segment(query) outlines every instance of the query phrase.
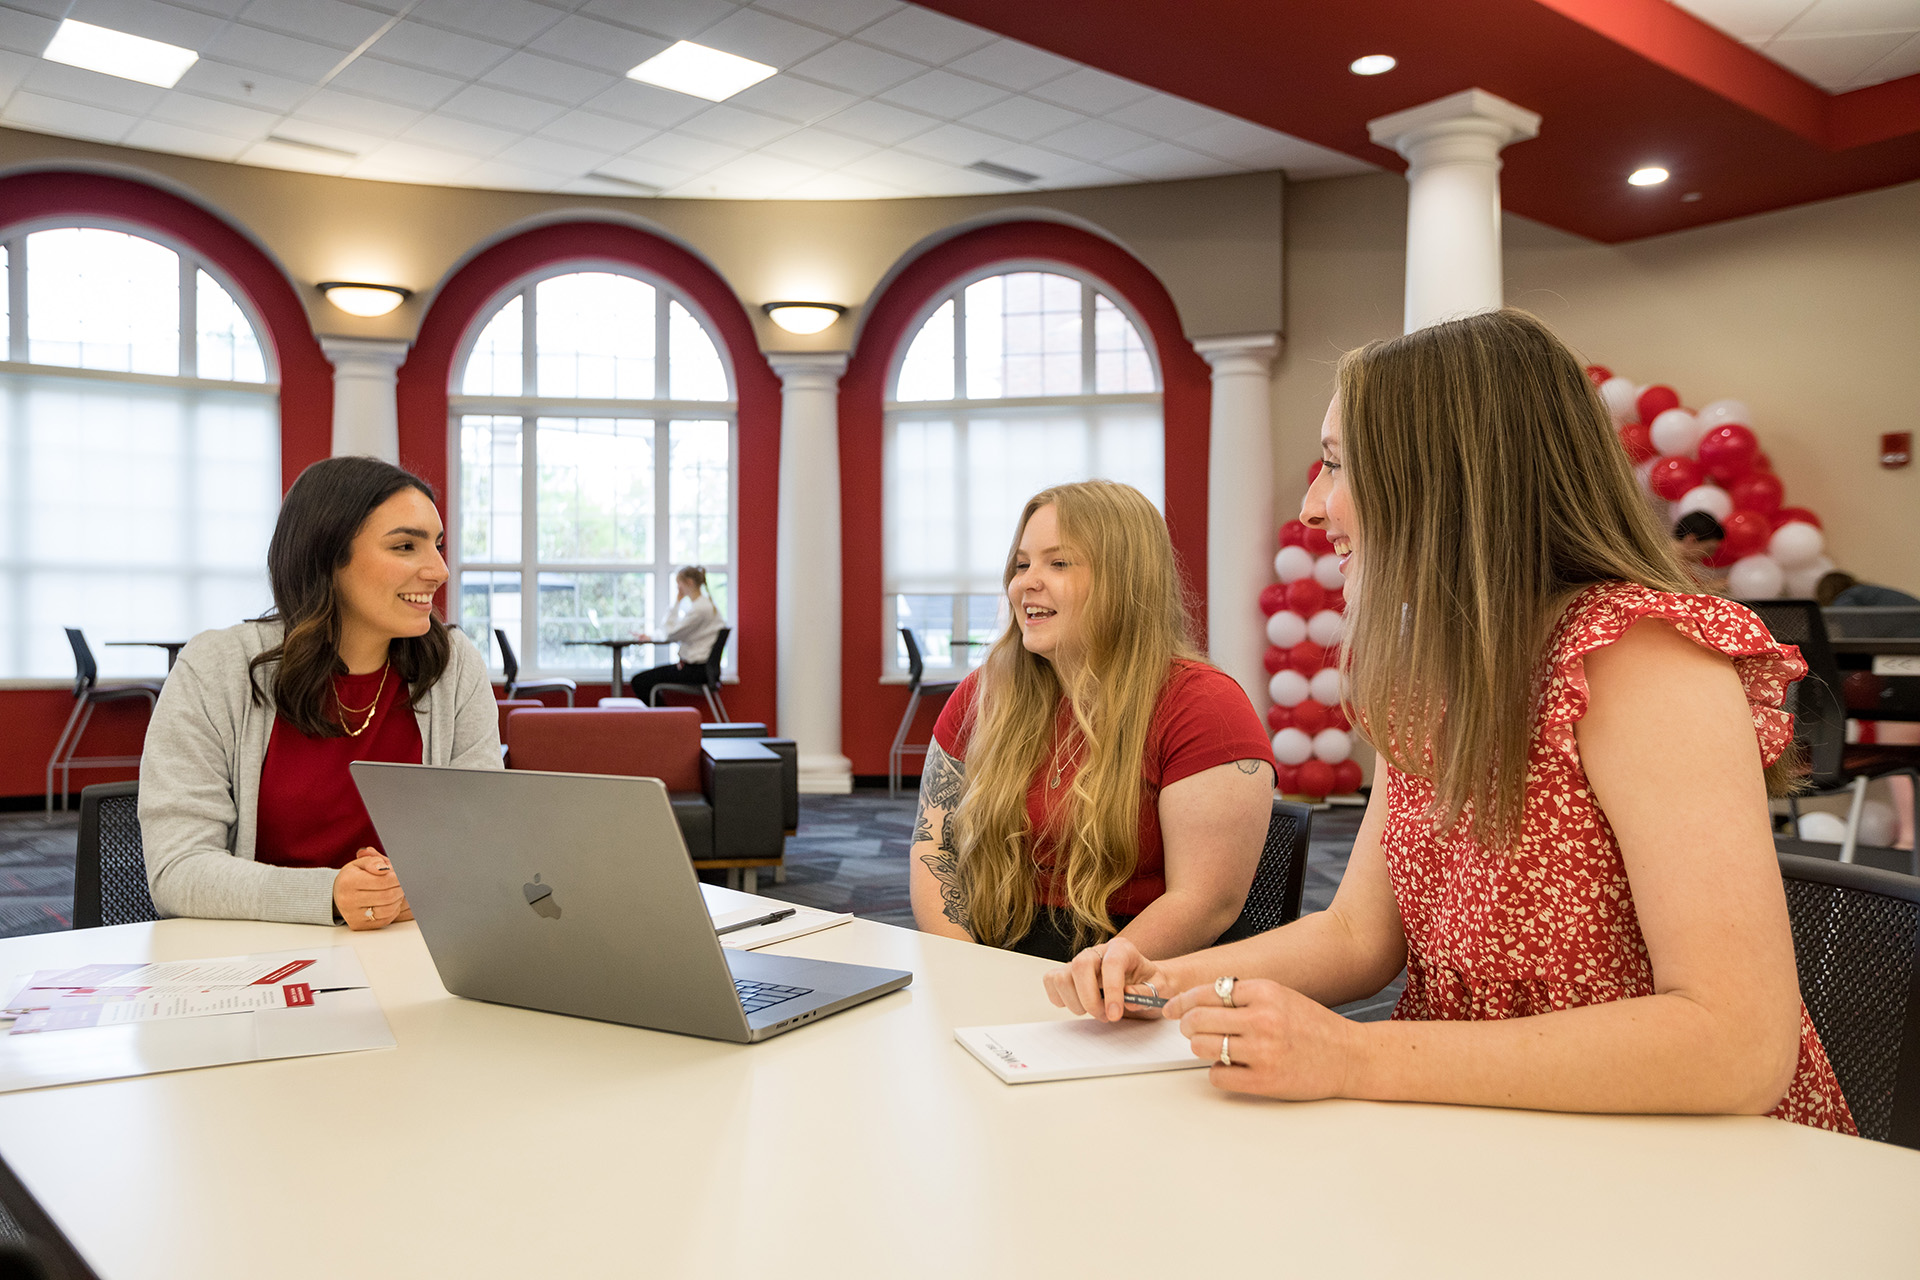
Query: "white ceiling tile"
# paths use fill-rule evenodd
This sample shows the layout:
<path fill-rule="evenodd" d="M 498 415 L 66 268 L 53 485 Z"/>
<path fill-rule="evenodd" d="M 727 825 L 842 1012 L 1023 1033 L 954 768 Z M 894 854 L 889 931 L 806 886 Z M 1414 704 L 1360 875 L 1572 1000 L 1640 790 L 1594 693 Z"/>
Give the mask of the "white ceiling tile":
<path fill-rule="evenodd" d="M 16 90 L 30 73 L 40 64 L 41 60 L 11 51 L 0 50 L 0 101 Z"/>
<path fill-rule="evenodd" d="M 188 6 L 196 10 L 225 19 L 236 18 L 250 0 L 180 0 L 184 8 Z"/>
<path fill-rule="evenodd" d="M 1920 73 L 1920 36 L 1915 36 L 1867 69 L 1856 82 L 1858 88 Z"/>
<path fill-rule="evenodd" d="M 1771 38 L 1810 7 L 1811 0 L 1673 0 L 1677 6 L 1726 33 L 1743 40 L 1765 40 Z"/>
<path fill-rule="evenodd" d="M 270 133 L 280 114 L 200 97 L 175 90 L 167 92 L 149 113 L 149 118 L 243 139 L 258 139 Z"/>
<path fill-rule="evenodd" d="M 444 114 L 528 133 L 536 130 L 565 112 L 562 106 L 483 85 L 473 84 L 462 90 L 447 101 L 439 111 Z"/>
<path fill-rule="evenodd" d="M 42 54 L 58 26 L 57 20 L 0 7 L 0 47 L 38 57 Z"/>
<path fill-rule="evenodd" d="M 220 17 L 153 0 L 75 0 L 67 17 L 116 30 L 197 50 L 204 48 L 219 31 L 224 20 Z"/>
<path fill-rule="evenodd" d="M 453 181 L 473 167 L 477 158 L 472 155 L 395 141 L 376 149 L 349 168 L 346 176 L 374 180 L 425 183 L 441 183 Z"/>
<path fill-rule="evenodd" d="M 297 117 L 286 117 L 277 124 L 271 136 L 284 141 L 307 142 L 349 153 L 358 158 L 377 148 L 389 139 L 385 136 L 345 127 Z"/>
<path fill-rule="evenodd" d="M 895 0 L 757 0 L 756 8 L 781 14 L 842 35 L 849 35 L 904 7 Z"/>
<path fill-rule="evenodd" d="M 1229 117 L 1184 135 L 1179 140 L 1190 148 L 1231 160 L 1256 164 L 1274 150 L 1276 142 L 1283 141 L 1283 135 L 1246 121 Z"/>
<path fill-rule="evenodd" d="M 764 152 L 824 168 L 834 168 L 871 153 L 876 149 L 871 143 L 818 129 L 800 129 L 763 147 Z"/>
<path fill-rule="evenodd" d="M 674 133 L 663 133 L 631 150 L 621 160 L 608 162 L 599 168 L 626 178 L 634 175 L 624 162 L 652 163 L 696 173 L 736 158 L 743 154 L 743 149 L 723 143 L 698 139 Z"/>
<path fill-rule="evenodd" d="M 772 14 L 752 9 L 739 9 L 699 33 L 700 44 L 781 68 L 788 67 L 834 43 L 835 36 Z"/>
<path fill-rule="evenodd" d="M 1283 169 L 1290 178 L 1300 180 L 1381 172 L 1378 167 L 1336 151 L 1283 135 L 1287 147 L 1276 163 L 1268 166 Z"/>
<path fill-rule="evenodd" d="M 851 92 L 864 95 L 876 93 L 926 70 L 926 65 L 858 44 L 843 41 L 789 68 L 793 73 Z"/>
<path fill-rule="evenodd" d="M 338 156 L 296 147 L 286 146 L 270 141 L 262 141 L 248 148 L 240 157 L 240 162 L 273 168 L 337 176 L 342 174 L 357 161 L 357 157 Z"/>
<path fill-rule="evenodd" d="M 854 95 L 782 73 L 766 79 L 727 100 L 728 104 L 804 123 L 810 123 L 847 107 L 857 100 Z"/>
<path fill-rule="evenodd" d="M 540 134 L 576 145 L 597 149 L 608 154 L 624 153 L 655 132 L 647 126 L 590 111 L 571 111 L 541 127 Z"/>
<path fill-rule="evenodd" d="M 644 4 L 630 0 L 591 0 L 580 8 L 584 13 L 675 40 L 689 38 L 734 11 L 737 6 L 725 0 L 645 0 Z"/>
<path fill-rule="evenodd" d="M 1032 141 L 1042 136 L 1084 121 L 1087 117 L 1060 107 L 1023 97 L 1013 97 L 962 117 L 963 123 L 1021 141 Z"/>
<path fill-rule="evenodd" d="M 996 39 L 993 43 L 950 62 L 947 68 L 1017 91 L 1025 91 L 1076 69 L 1077 64 L 1016 41 Z"/>
<path fill-rule="evenodd" d="M 709 104 L 690 96 L 629 80 L 623 79 L 585 104 L 587 109 L 659 128 L 669 127 L 696 114 Z"/>
<path fill-rule="evenodd" d="M 1034 97 L 1078 110 L 1093 116 L 1101 116 L 1152 95 L 1154 91 L 1135 82 L 1097 70 L 1083 67 L 1039 86 L 1030 92 Z"/>
<path fill-rule="evenodd" d="M 1079 161 L 1041 147 L 1029 146 L 1015 146 L 991 153 L 981 157 L 994 163 L 1037 175 L 1042 186 L 1057 185 L 1069 174 L 1089 167 L 1085 162 Z"/>
<path fill-rule="evenodd" d="M 1033 185 L 957 167 L 937 180 L 928 182 L 923 193 L 929 195 L 1001 194 L 1031 191 L 1037 188 Z"/>
<path fill-rule="evenodd" d="M 392 137 L 419 120 L 423 114 L 415 109 L 327 87 L 317 92 L 295 109 L 295 117 L 348 128 L 373 136 Z"/>
<path fill-rule="evenodd" d="M 1085 120 L 1061 130 L 1046 135 L 1040 141 L 1047 147 L 1078 159 L 1097 163 L 1119 154 L 1137 149 L 1154 141 L 1148 136 L 1102 120 Z"/>
<path fill-rule="evenodd" d="M 869 100 L 860 102 L 819 122 L 820 127 L 883 145 L 889 145 L 943 123 L 932 117 L 889 104 Z"/>
<path fill-rule="evenodd" d="M 956 166 L 908 154 L 895 150 L 878 152 L 842 166 L 838 172 L 900 186 L 910 191 L 924 192 L 952 179 Z"/>
<path fill-rule="evenodd" d="M 728 143 L 744 148 L 756 148 L 793 130 L 793 123 L 722 104 L 711 107 L 677 126 L 675 130 L 695 137 Z"/>
<path fill-rule="evenodd" d="M 190 67 L 175 86 L 176 90 L 227 100 L 243 106 L 279 112 L 289 109 L 304 97 L 310 89 L 309 84 L 203 57 Z"/>
<path fill-rule="evenodd" d="M 462 80 L 391 62 L 363 54 L 330 81 L 330 86 L 400 103 L 423 110 L 433 110 L 464 85 Z"/>
<path fill-rule="evenodd" d="M 664 196 L 686 199 L 760 200 L 771 198 L 775 193 L 773 189 L 765 186 L 743 182 L 731 182 L 723 184 L 707 174 L 701 174 L 663 192 Z"/>
<path fill-rule="evenodd" d="M 1169 180 L 1201 177 L 1241 171 L 1238 166 L 1171 143 L 1155 142 L 1131 152 L 1111 156 L 1106 161 L 1107 166 L 1135 177 L 1151 180 Z"/>
<path fill-rule="evenodd" d="M 596 171 L 629 181 L 646 184 L 663 190 L 682 182 L 692 175 L 693 170 L 648 159 L 639 159 L 629 156 L 603 163 Z"/>
<path fill-rule="evenodd" d="M 1781 31 L 1782 36 L 1858 34 L 1894 31 L 1912 32 L 1920 29 L 1920 5 L 1911 0 L 1817 0 Z"/>
<path fill-rule="evenodd" d="M 369 52 L 396 61 L 464 78 L 478 76 L 507 57 L 511 50 L 503 45 L 403 20 L 374 43 Z"/>
<path fill-rule="evenodd" d="M 463 185 L 485 188 L 532 191 L 550 191 L 574 175 L 553 172 L 522 165 L 515 165 L 489 159 L 461 174 L 457 180 Z"/>
<path fill-rule="evenodd" d="M 521 140 L 502 149 L 493 158 L 506 162 L 573 175 L 589 172 L 618 154 L 610 149 L 586 148 L 543 137 L 532 137 Z"/>
<path fill-rule="evenodd" d="M 1832 90 L 1842 89 L 1886 55 L 1904 43 L 1907 37 L 1898 33 L 1819 36 L 1781 36 L 1771 41 L 1764 49 L 1766 56 L 1819 86 Z"/>
<path fill-rule="evenodd" d="M 882 19 L 863 29 L 858 35 L 861 41 L 934 65 L 940 65 L 984 47 L 998 39 L 995 35 L 976 26 L 923 8 L 909 7 Z"/>
<path fill-rule="evenodd" d="M 646 184 L 657 189 L 651 192 L 641 190 L 631 184 L 600 175 L 588 174 L 569 179 L 554 188 L 554 192 L 600 197 L 620 197 L 632 199 L 649 199 L 659 192 L 656 184 Z"/>
<path fill-rule="evenodd" d="M 524 135 L 520 132 L 433 114 L 425 118 L 402 133 L 399 139 L 483 157 L 488 156 Z"/>
<path fill-rule="evenodd" d="M 124 138 L 124 145 L 225 162 L 234 161 L 249 145 L 246 141 L 189 127 L 149 119 L 137 123 Z"/>
<path fill-rule="evenodd" d="M 138 116 L 143 115 L 159 102 L 166 91 L 150 85 L 58 63 L 40 61 L 24 80 L 24 87 L 33 92 L 125 112 Z"/>
<path fill-rule="evenodd" d="M 762 153 L 753 153 L 712 169 L 706 176 L 728 183 L 741 182 L 777 191 L 818 175 L 819 170 L 814 166 Z"/>
<path fill-rule="evenodd" d="M 585 68 L 523 50 L 513 54 L 483 75 L 481 82 L 532 96 L 562 102 L 569 106 L 577 106 L 612 86 L 617 77 L 603 71 Z"/>
<path fill-rule="evenodd" d="M 969 165 L 1006 146 L 1005 139 L 956 124 L 948 123 L 917 135 L 899 144 L 901 150 L 939 160 L 962 167 Z"/>
<path fill-rule="evenodd" d="M 9 124 L 41 132 L 52 132 L 67 136 L 114 143 L 120 142 L 137 122 L 137 117 L 130 114 L 44 96 L 23 90 L 13 94 L 0 116 Z"/>
<path fill-rule="evenodd" d="M 311 84 L 316 83 L 339 63 L 346 54 L 341 49 L 309 40 L 236 23 L 228 25 L 205 50 L 209 55 L 240 66 L 257 68 Z"/>
<path fill-rule="evenodd" d="M 1102 114 L 1106 120 L 1164 139 L 1178 138 L 1227 118 L 1221 113 L 1177 97 L 1155 92 L 1138 101 Z"/>
<path fill-rule="evenodd" d="M 240 13 L 239 20 L 244 23 L 347 49 L 355 48 L 390 21 L 388 14 L 340 0 L 253 0 Z"/>
<path fill-rule="evenodd" d="M 956 119 L 1006 97 L 1008 93 L 1003 89 L 943 70 L 932 70 L 880 93 L 878 98 L 950 120 Z"/>
<path fill-rule="evenodd" d="M 914 194 L 903 188 L 841 172 L 820 175 L 801 183 L 783 193 L 783 198 L 830 201 L 844 201 L 900 198 Z"/>
<path fill-rule="evenodd" d="M 565 19 L 561 10 L 525 0 L 433 0 L 419 0 L 408 12 L 409 19 L 429 23 L 467 34 L 514 46 L 524 45 Z"/>
<path fill-rule="evenodd" d="M 662 37 L 647 34 L 579 15 L 568 15 L 528 45 L 533 50 L 605 71 L 620 76 L 668 47 L 671 42 Z"/>
<path fill-rule="evenodd" d="M 8 0 L 6 8 L 32 13 L 58 22 L 67 12 L 71 0 Z"/>

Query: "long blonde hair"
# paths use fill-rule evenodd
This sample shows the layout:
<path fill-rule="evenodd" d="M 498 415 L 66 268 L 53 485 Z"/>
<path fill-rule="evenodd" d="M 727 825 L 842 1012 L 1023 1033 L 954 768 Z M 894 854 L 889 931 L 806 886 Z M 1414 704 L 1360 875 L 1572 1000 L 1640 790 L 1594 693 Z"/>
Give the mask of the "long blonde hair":
<path fill-rule="evenodd" d="M 1590 584 L 1618 580 L 1682 594 L 1699 590 L 1649 511 L 1606 411 L 1577 358 L 1540 320 L 1522 311 L 1508 309 L 1444 323 L 1351 351 L 1338 366 L 1338 398 L 1346 473 L 1363 552 L 1352 589 L 1347 646 L 1355 720 L 1385 760 L 1434 784 L 1434 822 L 1445 831 L 1466 822 L 1487 848 L 1506 842 L 1518 831 L 1543 648 L 1572 596 Z M 1783 795 L 1792 762 L 1784 758 L 1768 770 L 1769 789 Z"/>
<path fill-rule="evenodd" d="M 1164 520 L 1143 494 L 1128 485 L 1098 480 L 1044 489 L 1024 505 L 1003 576 L 1003 591 L 1015 575 L 1020 540 L 1035 511 L 1053 505 L 1063 548 L 1090 569 L 1088 593 L 1073 634 L 1065 639 L 1073 659 L 1066 671 L 1026 649 L 1017 619 L 998 637 L 981 666 L 968 750 L 966 788 L 955 815 L 960 878 L 974 935 L 983 942 L 1006 946 L 1028 933 L 1038 912 L 1026 798 L 1033 779 L 1052 751 L 1059 707 L 1064 697 L 1086 756 L 1056 816 L 1055 870 L 1063 874 L 1077 942 L 1116 932 L 1106 901 L 1134 874 L 1138 864 L 1143 759 L 1149 724 L 1176 659 L 1195 659 L 1175 558 Z"/>

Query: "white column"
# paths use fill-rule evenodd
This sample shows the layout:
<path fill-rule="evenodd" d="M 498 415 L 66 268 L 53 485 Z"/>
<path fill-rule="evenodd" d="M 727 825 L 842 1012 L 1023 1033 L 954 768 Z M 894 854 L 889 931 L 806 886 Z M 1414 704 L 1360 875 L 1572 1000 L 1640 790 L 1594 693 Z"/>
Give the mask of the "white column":
<path fill-rule="evenodd" d="M 1207 621 L 1209 658 L 1245 689 L 1256 710 L 1265 715 L 1268 681 L 1262 660 L 1267 641 L 1258 596 L 1272 579 L 1275 524 L 1269 369 L 1280 343 L 1276 334 L 1256 334 L 1198 340 L 1193 346 L 1211 367 L 1211 405 L 1208 485 Z"/>
<path fill-rule="evenodd" d="M 398 341 L 321 336 L 322 350 L 334 366 L 334 394 L 332 428 L 332 456 L 368 455 L 398 464 L 397 371 L 408 355 L 409 343 Z"/>
<path fill-rule="evenodd" d="M 1405 308 L 1405 330 L 1409 332 L 1446 319 L 1498 309 L 1503 302 L 1499 178 L 1501 148 L 1538 135 L 1539 115 L 1479 89 L 1469 89 L 1442 99 L 1368 122 L 1371 140 L 1394 149 L 1410 162 Z"/>
<path fill-rule="evenodd" d="M 838 382 L 848 363 L 845 353 L 777 353 L 768 357 L 783 386 L 778 502 L 778 732 L 797 742 L 799 789 L 808 794 L 846 794 L 852 790 L 850 761 L 841 752 L 841 510 L 838 447 Z"/>

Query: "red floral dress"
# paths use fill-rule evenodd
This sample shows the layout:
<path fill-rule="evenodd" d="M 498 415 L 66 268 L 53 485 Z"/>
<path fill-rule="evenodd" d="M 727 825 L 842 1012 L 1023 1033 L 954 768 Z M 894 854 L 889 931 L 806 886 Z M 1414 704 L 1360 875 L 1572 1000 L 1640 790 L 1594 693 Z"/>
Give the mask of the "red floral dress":
<path fill-rule="evenodd" d="M 1589 789 L 1573 732 L 1588 703 L 1583 656 L 1614 641 L 1643 616 L 1660 618 L 1697 643 L 1731 657 L 1745 689 L 1764 760 L 1775 761 L 1791 740 L 1792 718 L 1780 709 L 1785 689 L 1807 670 L 1795 647 L 1778 645 L 1751 611 L 1716 597 L 1658 592 L 1634 584 L 1613 583 L 1587 588 L 1571 602 L 1550 642 L 1538 715 L 1529 752 L 1523 832 L 1517 848 L 1504 856 L 1490 854 L 1467 837 L 1437 835 L 1427 817 L 1431 784 L 1385 765 L 1389 801 L 1384 850 L 1408 945 L 1407 984 L 1393 1017 L 1428 1020 L 1496 1020 L 1654 994 L 1652 971 L 1617 840 Z M 1773 1117 L 1852 1134 L 1855 1127 L 1821 1042 L 1803 1005 L 1798 1069 Z"/>

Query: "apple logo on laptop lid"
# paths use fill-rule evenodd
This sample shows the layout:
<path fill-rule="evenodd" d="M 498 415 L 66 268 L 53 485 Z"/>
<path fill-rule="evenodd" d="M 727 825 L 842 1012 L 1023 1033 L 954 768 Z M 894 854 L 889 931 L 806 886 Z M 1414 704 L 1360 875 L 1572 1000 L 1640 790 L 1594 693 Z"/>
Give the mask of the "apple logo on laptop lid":
<path fill-rule="evenodd" d="M 536 874 L 533 881 L 524 885 L 523 889 L 527 902 L 538 915 L 550 919 L 557 919 L 561 917 L 562 909 L 553 896 L 553 887 L 542 883 L 541 874 Z"/>

